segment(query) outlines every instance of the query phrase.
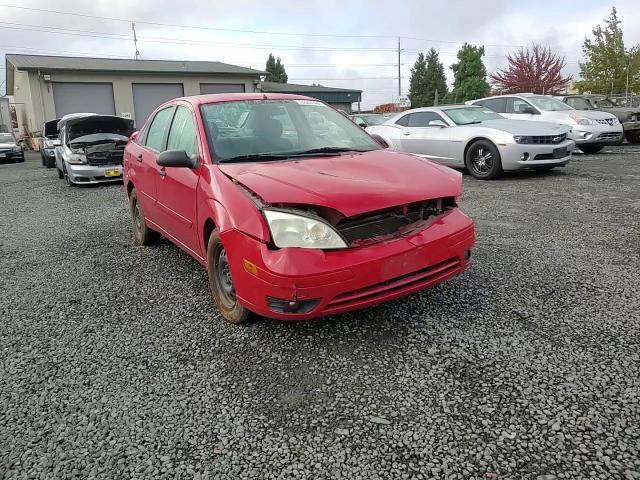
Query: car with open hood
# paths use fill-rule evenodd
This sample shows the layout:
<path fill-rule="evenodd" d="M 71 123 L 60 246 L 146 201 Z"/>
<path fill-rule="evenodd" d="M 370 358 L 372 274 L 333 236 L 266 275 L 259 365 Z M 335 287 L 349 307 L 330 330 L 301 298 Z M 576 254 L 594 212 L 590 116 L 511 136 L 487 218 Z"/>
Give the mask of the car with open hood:
<path fill-rule="evenodd" d="M 551 96 L 522 93 L 489 97 L 468 102 L 468 104 L 484 106 L 508 118 L 512 119 L 559 123 L 570 127 L 568 137 L 573 140 L 581 151 L 588 154 L 596 153 L 606 146 L 620 144 L 623 140 L 623 128 L 616 116 L 606 112 L 587 110 L 577 110 L 570 106 Z"/>
<path fill-rule="evenodd" d="M 0 132 L 0 163 L 15 162 L 24 162 L 24 151 L 22 146 L 18 142 L 13 133 L 5 132 Z"/>
<path fill-rule="evenodd" d="M 122 180 L 122 165 L 124 149 L 133 130 L 133 120 L 109 115 L 101 115 L 93 113 L 77 113 L 67 115 L 61 118 L 57 125 L 59 132 L 60 145 L 55 148 L 56 166 L 59 178 L 64 178 L 69 185 L 106 183 Z"/>
<path fill-rule="evenodd" d="M 288 320 L 304 319 L 355 310 L 423 290 L 461 273 L 468 267 L 471 249 L 475 241 L 473 221 L 458 208 L 462 187 L 461 173 L 418 157 L 385 149 L 349 119 L 321 101 L 297 95 L 250 93 L 194 96 L 175 99 L 160 106 L 127 145 L 124 158 L 124 181 L 133 221 L 134 238 L 138 244 L 147 245 L 163 235 L 201 263 L 207 270 L 212 298 L 224 319 L 235 324 L 246 320 L 252 312 L 263 316 Z"/>
<path fill-rule="evenodd" d="M 625 136 L 628 142 L 636 144 L 640 143 L 640 106 L 636 107 L 630 106 L 621 106 L 616 103 L 605 95 L 589 94 L 569 94 L 556 96 L 560 100 L 576 109 L 585 110 L 598 110 L 612 114 L 616 116 L 623 127 Z"/>
<path fill-rule="evenodd" d="M 436 107 L 421 108 L 405 111 L 394 116 L 381 125 L 366 127 L 367 133 L 380 137 L 391 147 L 397 150 L 418 155 L 454 168 L 465 168 L 477 179 L 497 179 L 503 171 L 532 170 L 546 170 L 565 165 L 570 161 L 575 145 L 568 137 L 569 127 L 553 123 L 510 120 L 485 107 L 462 105 L 445 105 Z"/>
<path fill-rule="evenodd" d="M 55 167 L 55 150 L 60 144 L 58 125 L 59 119 L 54 119 L 43 124 L 42 133 L 42 140 L 40 149 L 42 165 L 51 168 Z"/>

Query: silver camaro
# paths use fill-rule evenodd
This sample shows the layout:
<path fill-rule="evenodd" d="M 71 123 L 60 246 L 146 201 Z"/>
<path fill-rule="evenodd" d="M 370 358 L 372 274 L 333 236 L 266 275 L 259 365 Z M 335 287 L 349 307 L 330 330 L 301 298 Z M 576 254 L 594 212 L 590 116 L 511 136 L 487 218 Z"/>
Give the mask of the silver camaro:
<path fill-rule="evenodd" d="M 571 127 L 560 124 L 507 119 L 485 107 L 461 105 L 451 105 L 410 110 L 397 114 L 381 125 L 365 128 L 368 133 L 381 137 L 393 149 L 418 155 L 451 167 L 467 168 L 474 177 L 481 179 L 499 178 L 503 171 L 512 171 L 526 169 L 547 170 L 568 164 L 576 144 L 566 137 Z"/>

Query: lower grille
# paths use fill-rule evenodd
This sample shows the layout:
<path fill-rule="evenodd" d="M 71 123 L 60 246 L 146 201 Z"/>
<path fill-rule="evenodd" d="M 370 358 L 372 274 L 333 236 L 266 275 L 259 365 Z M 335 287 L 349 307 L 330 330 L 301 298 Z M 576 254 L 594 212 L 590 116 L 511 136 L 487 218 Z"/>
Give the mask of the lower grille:
<path fill-rule="evenodd" d="M 597 124 L 608 125 L 612 126 L 616 123 L 614 119 L 596 119 L 595 122 L 599 123 Z"/>
<path fill-rule="evenodd" d="M 599 139 L 606 140 L 618 140 L 621 138 L 621 134 L 617 132 L 604 132 L 606 133 L 601 133 L 598 137 Z"/>
<path fill-rule="evenodd" d="M 416 287 L 426 287 L 457 272 L 460 268 L 461 264 L 458 258 L 452 258 L 435 265 L 376 284 L 361 289 L 355 290 L 338 295 L 326 305 L 325 310 L 329 310 L 353 306 L 366 302 L 373 301 L 377 298 L 386 296 L 390 294 L 397 293 Z"/>

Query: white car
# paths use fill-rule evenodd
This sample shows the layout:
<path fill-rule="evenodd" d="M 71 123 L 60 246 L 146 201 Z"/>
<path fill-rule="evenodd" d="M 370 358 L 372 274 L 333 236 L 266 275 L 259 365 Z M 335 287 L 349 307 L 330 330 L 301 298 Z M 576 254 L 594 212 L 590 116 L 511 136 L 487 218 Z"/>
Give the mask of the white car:
<path fill-rule="evenodd" d="M 376 138 L 380 138 L 393 149 L 417 155 L 454 168 L 466 168 L 475 178 L 490 179 L 499 177 L 503 171 L 528 170 L 546 170 L 566 165 L 570 160 L 576 143 L 566 137 L 570 128 L 560 124 L 512 120 L 507 119 L 485 107 L 461 105 L 453 105 L 415 109 L 403 112 L 391 118 L 382 125 L 367 127 L 366 131 Z"/>
<path fill-rule="evenodd" d="M 577 110 L 563 102 L 550 96 L 530 94 L 509 94 L 511 95 L 494 96 L 468 102 L 466 104 L 483 106 L 512 119 L 552 122 L 570 126 L 569 138 L 575 141 L 579 149 L 588 154 L 595 153 L 601 150 L 604 146 L 621 144 L 623 137 L 623 127 L 615 115 L 600 111 Z"/>

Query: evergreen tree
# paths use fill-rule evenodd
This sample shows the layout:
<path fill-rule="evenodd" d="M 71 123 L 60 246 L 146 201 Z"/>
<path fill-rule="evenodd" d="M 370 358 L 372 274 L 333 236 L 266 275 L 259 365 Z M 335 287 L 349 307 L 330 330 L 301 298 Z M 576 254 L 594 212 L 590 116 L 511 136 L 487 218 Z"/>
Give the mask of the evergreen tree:
<path fill-rule="evenodd" d="M 266 81 L 280 83 L 287 83 L 288 79 L 283 63 L 281 61 L 280 57 L 277 57 L 277 59 L 270 53 L 267 61 L 265 69 L 267 73 L 266 77 Z"/>
<path fill-rule="evenodd" d="M 575 86 L 581 91 L 590 91 L 596 93 L 617 93 L 624 92 L 626 87 L 627 70 L 629 67 L 629 76 L 631 84 L 639 74 L 640 64 L 637 53 L 638 47 L 627 50 L 624 44 L 622 31 L 620 27 L 621 22 L 618 18 L 616 9 L 614 6 L 609 17 L 604 20 L 605 26 L 598 25 L 591 30 L 595 39 L 585 38 L 583 45 L 583 51 L 586 61 L 580 64 L 580 73 L 582 80 L 578 81 Z"/>
<path fill-rule="evenodd" d="M 447 93 L 447 88 L 443 65 L 439 60 L 438 52 L 433 48 L 425 55 L 420 53 L 411 71 L 410 88 L 410 93 L 411 107 L 414 108 L 428 106 L 433 106 L 437 95 L 440 104 Z"/>
<path fill-rule="evenodd" d="M 484 46 L 480 47 L 469 45 L 466 42 L 457 53 L 458 62 L 450 67 L 453 71 L 454 75 L 454 79 L 453 90 L 449 96 L 449 101 L 454 102 L 463 102 L 483 97 L 489 94 L 490 88 L 486 80 L 487 74 L 486 68 L 482 60 L 485 53 Z"/>

